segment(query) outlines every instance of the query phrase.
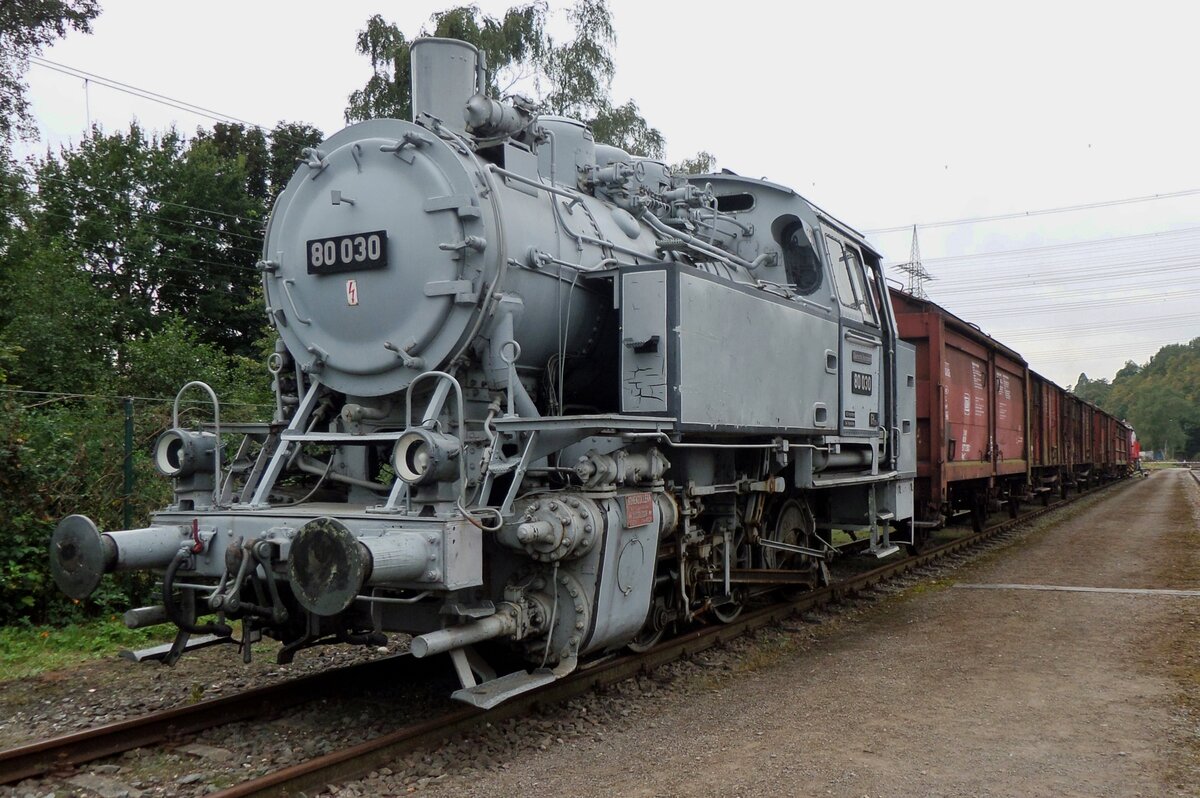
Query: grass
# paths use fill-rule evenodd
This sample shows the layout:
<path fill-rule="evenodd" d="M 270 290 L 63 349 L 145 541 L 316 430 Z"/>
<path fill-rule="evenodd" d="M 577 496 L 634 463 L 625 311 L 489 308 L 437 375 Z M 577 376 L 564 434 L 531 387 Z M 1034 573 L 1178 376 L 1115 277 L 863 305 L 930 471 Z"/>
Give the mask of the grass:
<path fill-rule="evenodd" d="M 27 678 L 43 672 L 66 667 L 85 661 L 113 655 L 125 648 L 139 648 L 170 641 L 172 635 L 163 627 L 129 630 L 116 615 L 103 619 L 91 620 L 65 627 L 15 626 L 0 629 L 0 680 Z"/>

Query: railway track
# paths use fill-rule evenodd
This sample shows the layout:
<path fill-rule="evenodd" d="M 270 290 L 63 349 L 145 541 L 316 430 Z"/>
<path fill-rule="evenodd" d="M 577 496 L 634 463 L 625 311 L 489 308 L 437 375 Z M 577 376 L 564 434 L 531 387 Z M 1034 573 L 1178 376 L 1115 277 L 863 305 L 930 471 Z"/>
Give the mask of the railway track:
<path fill-rule="evenodd" d="M 988 541 L 1016 527 L 1096 492 L 1091 491 L 1038 509 L 912 556 L 854 575 L 782 603 L 745 611 L 731 623 L 695 629 L 666 641 L 641 654 L 616 655 L 597 661 L 558 681 L 487 711 L 467 706 L 431 719 L 423 720 L 353 746 L 234 785 L 213 795 L 222 798 L 288 795 L 319 790 L 328 784 L 357 778 L 415 749 L 426 747 L 485 723 L 494 723 L 528 712 L 533 705 L 557 704 L 601 686 L 614 684 L 642 672 L 721 644 L 797 613 L 835 602 Z M 145 746 L 156 745 L 219 726 L 273 715 L 282 710 L 328 696 L 332 692 L 363 691 L 378 677 L 397 678 L 397 668 L 414 671 L 403 675 L 418 678 L 420 670 L 432 670 L 431 660 L 417 660 L 402 654 L 320 673 L 0 751 L 0 785 L 57 773 L 78 765 Z"/>
<path fill-rule="evenodd" d="M 362 691 L 385 677 L 394 678 L 400 663 L 414 670 L 433 670 L 420 661 L 402 654 L 385 657 L 256 688 L 234 694 L 144 715 L 0 751 L 0 784 L 15 783 L 27 778 L 37 777 L 141 747 L 159 744 L 222 725 L 274 715 L 281 710 L 307 703 L 337 692 Z"/>

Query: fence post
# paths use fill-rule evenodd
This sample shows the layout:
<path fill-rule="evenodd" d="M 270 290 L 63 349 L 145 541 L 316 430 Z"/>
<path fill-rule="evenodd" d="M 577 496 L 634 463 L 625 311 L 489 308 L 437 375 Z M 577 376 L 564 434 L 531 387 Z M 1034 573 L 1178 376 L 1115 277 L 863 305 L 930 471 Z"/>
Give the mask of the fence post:
<path fill-rule="evenodd" d="M 124 477 L 123 514 L 124 528 L 129 530 L 132 526 L 132 509 L 131 502 L 133 490 L 134 474 L 133 463 L 134 425 L 133 398 L 125 398 L 123 402 L 125 423 L 124 432 Z"/>

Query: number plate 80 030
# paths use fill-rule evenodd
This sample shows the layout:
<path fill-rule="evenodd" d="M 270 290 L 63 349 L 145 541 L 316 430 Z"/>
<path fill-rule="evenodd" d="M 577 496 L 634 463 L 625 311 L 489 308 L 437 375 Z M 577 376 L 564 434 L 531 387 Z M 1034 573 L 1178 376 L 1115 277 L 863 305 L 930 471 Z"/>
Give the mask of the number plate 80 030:
<path fill-rule="evenodd" d="M 383 230 L 308 240 L 305 244 L 307 271 L 310 274 L 329 274 L 342 272 L 385 268 L 387 264 L 387 232 Z"/>

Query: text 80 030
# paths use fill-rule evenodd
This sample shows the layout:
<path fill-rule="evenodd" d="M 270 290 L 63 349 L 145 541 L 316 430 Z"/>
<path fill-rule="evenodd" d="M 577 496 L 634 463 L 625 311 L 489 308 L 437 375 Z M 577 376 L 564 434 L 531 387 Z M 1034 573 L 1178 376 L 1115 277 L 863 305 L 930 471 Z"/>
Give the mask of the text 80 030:
<path fill-rule="evenodd" d="M 312 274 L 325 274 L 361 270 L 384 268 L 387 263 L 387 231 L 374 231 L 310 240 L 306 241 L 306 253 L 307 273 Z"/>

